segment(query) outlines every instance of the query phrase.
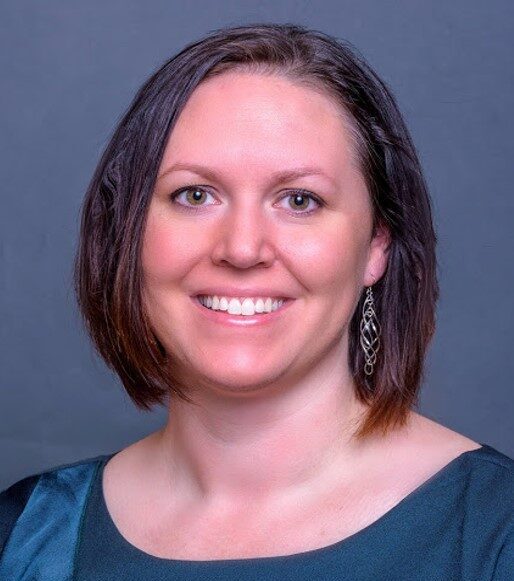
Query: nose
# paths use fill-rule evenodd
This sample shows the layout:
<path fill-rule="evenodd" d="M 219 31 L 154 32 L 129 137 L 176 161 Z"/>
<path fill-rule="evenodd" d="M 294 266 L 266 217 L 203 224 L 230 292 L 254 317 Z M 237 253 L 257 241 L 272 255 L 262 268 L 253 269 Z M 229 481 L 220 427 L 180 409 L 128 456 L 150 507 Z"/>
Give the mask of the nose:
<path fill-rule="evenodd" d="M 254 267 L 268 267 L 272 265 L 275 258 L 272 227 L 269 219 L 255 203 L 247 201 L 230 209 L 220 222 L 219 229 L 215 235 L 215 242 L 212 252 L 212 260 L 214 264 L 221 266 L 230 266 L 241 269 L 246 269 Z"/>

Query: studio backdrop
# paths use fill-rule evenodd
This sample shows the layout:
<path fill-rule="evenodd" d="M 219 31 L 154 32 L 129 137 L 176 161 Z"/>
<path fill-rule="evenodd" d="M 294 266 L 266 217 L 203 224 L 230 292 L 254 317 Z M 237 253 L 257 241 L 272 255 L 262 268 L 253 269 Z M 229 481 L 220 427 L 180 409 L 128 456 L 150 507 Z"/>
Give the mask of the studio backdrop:
<path fill-rule="evenodd" d="M 114 451 L 156 429 L 167 419 L 163 408 L 147 413 L 136 410 L 119 383 L 94 353 L 78 317 L 72 286 L 72 266 L 77 238 L 80 204 L 93 170 L 113 128 L 142 82 L 179 48 L 221 26 L 263 22 L 303 24 L 351 42 L 386 81 L 396 97 L 415 141 L 433 199 L 441 289 L 436 332 L 430 349 L 418 411 L 459 432 L 514 457 L 513 330 L 514 173 L 513 74 L 514 8 L 512 2 L 468 0 L 420 2 L 375 0 L 206 2 L 169 0 L 80 2 L 11 0 L 0 3 L 1 152 L 1 275 L 0 490 L 22 477 L 59 464 Z"/>

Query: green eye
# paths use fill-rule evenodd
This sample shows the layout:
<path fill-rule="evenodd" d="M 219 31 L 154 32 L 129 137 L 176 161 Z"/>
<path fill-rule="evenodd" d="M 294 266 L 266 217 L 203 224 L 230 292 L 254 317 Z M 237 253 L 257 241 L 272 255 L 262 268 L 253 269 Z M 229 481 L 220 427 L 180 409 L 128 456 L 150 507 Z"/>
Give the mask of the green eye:
<path fill-rule="evenodd" d="M 193 189 L 191 189 L 185 190 L 186 194 L 186 198 L 188 202 L 192 203 L 193 205 L 197 205 L 201 202 L 203 197 L 204 197 L 205 193 L 204 191 L 197 188 Z"/>
<path fill-rule="evenodd" d="M 303 210 L 307 209 L 309 203 L 313 198 L 303 193 L 295 193 L 289 195 L 290 205 L 294 210 Z"/>
<path fill-rule="evenodd" d="M 307 216 L 315 212 L 320 208 L 324 206 L 324 202 L 312 193 L 302 190 L 295 190 L 283 196 L 281 200 L 288 199 L 289 214 L 299 217 Z M 193 210 L 202 206 L 209 206 L 210 204 L 206 203 L 207 197 L 213 195 L 205 188 L 200 186 L 192 185 L 180 189 L 170 195 L 172 202 L 182 207 L 186 210 Z M 310 207 L 312 201 L 315 207 Z M 179 196 L 183 196 L 180 201 Z"/>
<path fill-rule="evenodd" d="M 323 201 L 316 196 L 307 191 L 299 190 L 286 195 L 283 199 L 287 198 L 289 202 L 288 207 L 294 211 L 290 214 L 301 217 L 309 215 L 315 212 L 324 205 Z M 309 202 L 314 202 L 314 207 L 309 207 Z"/>
<path fill-rule="evenodd" d="M 173 202 L 175 202 L 179 196 L 185 195 L 182 201 L 177 201 L 176 203 L 187 208 L 196 207 L 200 206 L 205 205 L 206 196 L 211 195 L 206 190 L 200 187 L 196 186 L 189 186 L 179 190 L 175 192 L 170 196 Z"/>

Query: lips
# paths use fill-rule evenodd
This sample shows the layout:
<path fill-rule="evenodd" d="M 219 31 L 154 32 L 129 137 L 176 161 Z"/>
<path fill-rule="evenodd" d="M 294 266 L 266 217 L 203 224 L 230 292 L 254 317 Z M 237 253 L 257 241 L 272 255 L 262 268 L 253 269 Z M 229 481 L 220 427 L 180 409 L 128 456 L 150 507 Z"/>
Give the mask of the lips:
<path fill-rule="evenodd" d="M 282 315 L 295 301 L 286 299 L 279 309 L 268 313 L 256 313 L 252 315 L 232 314 L 226 311 L 209 309 L 201 303 L 199 297 L 191 297 L 191 299 L 206 320 L 222 326 L 226 326 L 234 328 L 238 327 L 242 328 L 249 327 L 261 327 L 265 328 L 276 320 L 282 317 Z"/>

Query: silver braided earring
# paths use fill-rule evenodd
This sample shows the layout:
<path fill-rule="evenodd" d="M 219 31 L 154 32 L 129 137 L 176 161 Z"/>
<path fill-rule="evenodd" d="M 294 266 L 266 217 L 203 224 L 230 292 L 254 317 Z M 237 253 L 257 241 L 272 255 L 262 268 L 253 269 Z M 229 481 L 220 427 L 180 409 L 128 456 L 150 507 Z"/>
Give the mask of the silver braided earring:
<path fill-rule="evenodd" d="M 365 359 L 364 371 L 367 376 L 372 375 L 377 356 L 380 346 L 380 334 L 381 330 L 374 308 L 374 302 L 371 285 L 367 290 L 366 298 L 364 302 L 360 327 L 360 343 L 363 350 Z"/>

